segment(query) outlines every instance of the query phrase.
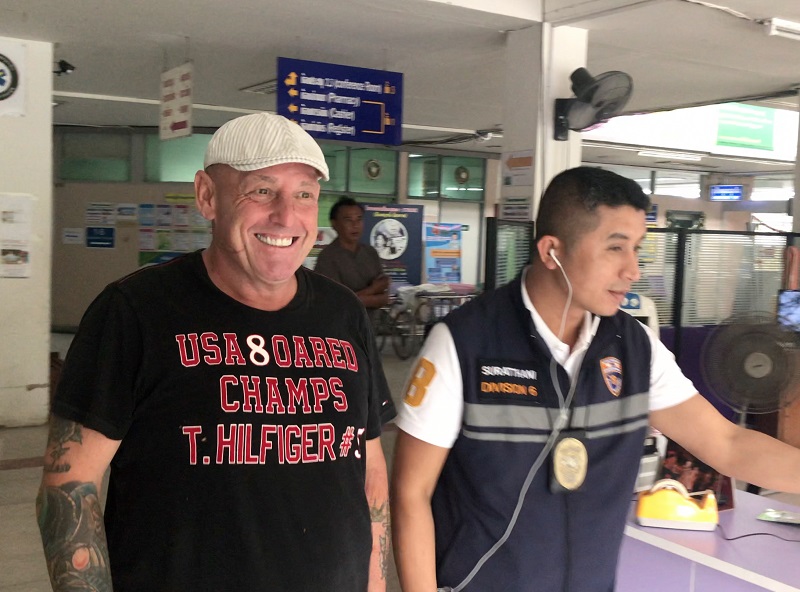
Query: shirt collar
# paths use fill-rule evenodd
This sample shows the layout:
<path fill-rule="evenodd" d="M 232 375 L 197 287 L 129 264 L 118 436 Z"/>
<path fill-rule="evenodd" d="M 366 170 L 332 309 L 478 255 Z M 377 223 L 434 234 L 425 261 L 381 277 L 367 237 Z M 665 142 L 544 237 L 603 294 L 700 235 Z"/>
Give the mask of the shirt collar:
<path fill-rule="evenodd" d="M 601 317 L 592 315 L 589 311 L 585 311 L 583 320 L 577 342 L 571 353 L 569 346 L 561 341 L 548 327 L 532 303 L 526 289 L 525 278 L 531 266 L 526 266 L 522 273 L 521 282 L 522 299 L 525 306 L 530 312 L 535 328 L 552 354 L 558 353 L 564 356 L 587 349 L 593 338 Z"/>

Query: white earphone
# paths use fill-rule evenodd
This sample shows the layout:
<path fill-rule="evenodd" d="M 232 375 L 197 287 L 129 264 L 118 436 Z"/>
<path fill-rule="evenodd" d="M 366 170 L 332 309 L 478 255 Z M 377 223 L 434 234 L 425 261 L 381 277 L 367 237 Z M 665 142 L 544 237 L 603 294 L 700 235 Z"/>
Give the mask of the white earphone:
<path fill-rule="evenodd" d="M 548 253 L 554 261 L 562 271 L 563 274 L 563 267 L 559 260 L 556 256 L 554 248 L 551 248 Z"/>

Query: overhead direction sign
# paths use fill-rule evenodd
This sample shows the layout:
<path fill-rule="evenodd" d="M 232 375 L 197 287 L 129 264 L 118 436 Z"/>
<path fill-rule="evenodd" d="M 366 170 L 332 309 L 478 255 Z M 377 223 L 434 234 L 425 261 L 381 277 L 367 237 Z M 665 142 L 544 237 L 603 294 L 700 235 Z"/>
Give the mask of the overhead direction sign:
<path fill-rule="evenodd" d="M 402 140 L 402 73 L 279 57 L 277 67 L 278 94 L 277 101 L 277 113 L 296 122 L 311 135 L 320 139 L 399 145 Z"/>

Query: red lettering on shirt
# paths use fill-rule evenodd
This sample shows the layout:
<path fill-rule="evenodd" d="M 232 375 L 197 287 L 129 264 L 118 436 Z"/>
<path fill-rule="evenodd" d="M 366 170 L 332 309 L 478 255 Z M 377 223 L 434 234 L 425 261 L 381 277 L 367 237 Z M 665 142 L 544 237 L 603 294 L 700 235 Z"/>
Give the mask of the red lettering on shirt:
<path fill-rule="evenodd" d="M 326 379 L 321 378 L 310 378 L 309 381 L 313 389 L 315 396 L 314 413 L 321 413 L 323 410 L 322 405 L 323 401 L 327 400 L 330 396 Z"/>
<path fill-rule="evenodd" d="M 197 435 L 202 432 L 202 428 L 199 426 L 182 426 L 182 434 L 189 436 L 189 461 L 191 465 L 197 465 Z"/>
<path fill-rule="evenodd" d="M 301 430 L 299 426 L 295 425 L 287 425 L 284 429 L 284 440 L 286 444 L 285 456 L 286 460 L 289 464 L 298 464 L 302 458 L 302 452 Z"/>
<path fill-rule="evenodd" d="M 187 352 L 186 343 L 187 335 L 176 335 L 176 341 L 178 342 L 181 364 L 185 367 L 191 367 L 196 366 L 200 363 L 198 343 L 198 336 L 196 333 L 192 333 L 187 336 L 191 345 L 191 358 Z"/>
<path fill-rule="evenodd" d="M 243 411 L 248 412 L 254 411 L 258 413 L 262 413 L 264 409 L 261 399 L 260 384 L 260 377 L 256 376 L 250 377 L 242 375 L 240 378 L 243 390 Z M 250 384 L 252 377 L 252 388 Z"/>
<path fill-rule="evenodd" d="M 305 345 L 303 337 L 297 336 L 293 336 L 294 348 L 294 367 L 313 367 L 313 364 Z"/>
<path fill-rule="evenodd" d="M 266 413 L 275 414 L 273 413 L 284 414 L 286 411 L 285 406 L 281 398 L 278 386 L 278 379 L 275 377 L 266 377 L 265 382 L 267 389 L 267 394 Z"/>
<path fill-rule="evenodd" d="M 288 392 L 288 412 L 292 414 L 296 413 L 296 404 L 302 404 L 302 413 L 310 414 L 312 409 L 309 400 L 307 386 L 308 381 L 307 378 L 300 378 L 296 384 L 292 378 L 286 377 L 285 382 Z"/>
<path fill-rule="evenodd" d="M 330 394 L 331 392 L 335 399 L 333 403 L 334 409 L 340 412 L 345 412 L 348 408 L 348 404 L 346 395 L 343 389 L 343 381 L 338 377 L 333 377 L 329 379 Z"/>
<path fill-rule="evenodd" d="M 347 369 L 356 372 L 358 371 L 357 357 L 355 353 L 354 349 L 350 343 L 346 341 L 340 341 L 343 348 L 346 361 Z"/>
<path fill-rule="evenodd" d="M 329 423 L 319 425 L 319 458 L 320 462 L 324 462 L 326 453 L 328 453 L 330 460 L 335 460 L 336 458 L 333 447 L 335 439 L 335 431 L 333 425 Z"/>
<path fill-rule="evenodd" d="M 217 425 L 217 443 L 216 464 L 223 464 L 225 455 L 227 454 L 229 464 L 233 464 L 235 460 L 234 448 L 236 443 L 236 425 L 229 426 L 229 432 L 226 436 L 224 425 Z"/>
<path fill-rule="evenodd" d="M 325 340 L 319 337 L 309 337 L 308 339 L 311 344 L 314 355 L 314 365 L 317 367 L 325 367 L 329 368 L 332 366 L 330 357 L 325 346 Z"/>
<path fill-rule="evenodd" d="M 225 340 L 226 344 L 225 365 L 246 365 L 246 360 L 238 344 L 236 333 L 224 333 L 223 336 Z"/>
<path fill-rule="evenodd" d="M 231 375 L 223 375 L 220 379 L 220 401 L 222 410 L 226 412 L 234 412 L 238 411 L 240 404 L 237 400 L 232 402 L 228 400 L 228 385 L 237 385 L 238 381 L 236 377 Z"/>
<path fill-rule="evenodd" d="M 216 334 L 209 332 L 204 332 L 201 336 L 201 341 L 203 349 L 206 353 L 203 359 L 208 365 L 219 365 L 222 361 L 221 349 L 216 343 L 218 342 L 218 338 Z"/>
<path fill-rule="evenodd" d="M 282 335 L 274 335 L 272 338 L 272 346 L 274 359 L 279 367 L 284 368 L 291 366 L 291 355 L 290 355 L 288 339 Z"/>
<path fill-rule="evenodd" d="M 342 358 L 341 342 L 337 339 L 331 338 L 325 338 L 329 348 L 332 362 L 332 366 L 335 368 L 345 368 L 346 365 Z"/>

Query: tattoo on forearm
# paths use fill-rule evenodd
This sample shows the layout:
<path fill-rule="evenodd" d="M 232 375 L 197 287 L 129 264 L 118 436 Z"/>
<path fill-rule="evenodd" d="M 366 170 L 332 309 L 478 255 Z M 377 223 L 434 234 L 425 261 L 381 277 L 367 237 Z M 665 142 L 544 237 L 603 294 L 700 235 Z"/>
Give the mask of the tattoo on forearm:
<path fill-rule="evenodd" d="M 82 443 L 82 426 L 78 423 L 66 420 L 53 415 L 51 416 L 46 455 L 46 462 L 44 468 L 45 472 L 58 473 L 69 472 L 71 465 L 67 462 L 62 462 L 61 459 L 69 449 L 68 442 Z"/>
<path fill-rule="evenodd" d="M 53 590 L 60 592 L 112 592 L 112 587 L 105 531 L 100 503 L 95 485 L 91 482 L 83 483 L 74 481 L 58 486 L 41 488 L 37 501 L 37 516 Z"/>
<path fill-rule="evenodd" d="M 383 533 L 379 535 L 378 541 L 379 543 L 379 554 L 381 574 L 384 580 L 387 578 L 389 565 L 390 537 L 390 519 L 389 502 L 387 501 L 379 506 L 370 506 L 370 515 L 372 523 L 377 523 L 383 526 Z"/>

